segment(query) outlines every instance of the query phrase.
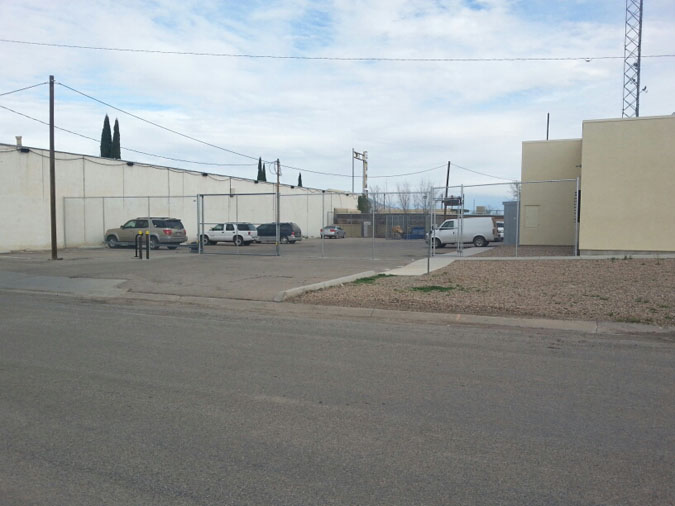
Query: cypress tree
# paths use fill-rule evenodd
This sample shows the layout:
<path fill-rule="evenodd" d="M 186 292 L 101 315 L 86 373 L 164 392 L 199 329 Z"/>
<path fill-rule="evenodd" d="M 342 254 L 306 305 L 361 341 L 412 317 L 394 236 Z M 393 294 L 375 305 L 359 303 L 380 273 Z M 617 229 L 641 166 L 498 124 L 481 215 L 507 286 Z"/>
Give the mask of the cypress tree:
<path fill-rule="evenodd" d="M 265 182 L 267 181 L 266 174 L 266 167 L 264 163 L 263 162 L 262 168 L 262 172 L 261 176 L 262 176 L 260 180 Z"/>
<path fill-rule="evenodd" d="M 257 176 L 256 179 L 257 181 L 261 181 L 262 179 L 262 164 L 261 157 L 259 157 L 258 166 Z"/>
<path fill-rule="evenodd" d="M 103 127 L 101 136 L 100 151 L 100 156 L 102 157 L 111 158 L 112 152 L 112 137 L 109 119 L 107 114 L 106 114 Z"/>
<path fill-rule="evenodd" d="M 121 159 L 121 155 L 120 134 L 118 121 L 116 118 L 114 125 L 112 144 L 111 158 L 117 159 Z"/>
<path fill-rule="evenodd" d="M 298 182 L 297 186 L 299 187 L 303 187 L 302 181 L 302 177 L 300 172 L 298 178 Z"/>

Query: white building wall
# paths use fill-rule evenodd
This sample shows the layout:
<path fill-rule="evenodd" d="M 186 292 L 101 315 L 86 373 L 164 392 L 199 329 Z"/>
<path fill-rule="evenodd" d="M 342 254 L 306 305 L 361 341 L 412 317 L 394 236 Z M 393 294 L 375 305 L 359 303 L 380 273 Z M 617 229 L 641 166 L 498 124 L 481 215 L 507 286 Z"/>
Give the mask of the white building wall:
<path fill-rule="evenodd" d="M 275 184 L 232 177 L 143 164 L 128 164 L 124 161 L 56 152 L 56 198 L 58 247 L 94 246 L 102 244 L 105 229 L 121 226 L 126 220 L 139 216 L 170 216 L 182 219 L 191 240 L 196 240 L 197 225 L 196 194 L 226 194 L 205 197 L 205 222 L 248 221 L 256 224 L 275 220 Z M 49 151 L 32 148 L 27 152 L 21 152 L 13 145 L 0 144 L 0 252 L 25 249 L 49 249 L 51 245 L 50 214 Z M 324 193 L 320 190 L 281 185 L 281 220 L 297 222 L 307 237 L 318 237 L 321 226 L 335 207 L 356 208 L 358 197 L 345 194 Z"/>

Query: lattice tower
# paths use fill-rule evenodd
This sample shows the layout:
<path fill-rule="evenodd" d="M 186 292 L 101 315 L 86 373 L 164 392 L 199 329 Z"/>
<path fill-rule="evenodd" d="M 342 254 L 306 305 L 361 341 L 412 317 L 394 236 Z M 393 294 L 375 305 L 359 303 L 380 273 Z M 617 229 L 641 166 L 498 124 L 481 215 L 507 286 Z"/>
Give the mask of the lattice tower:
<path fill-rule="evenodd" d="M 625 40 L 624 55 L 624 84 L 622 117 L 639 117 L 640 76 L 641 58 L 641 43 L 643 0 L 626 0 Z"/>

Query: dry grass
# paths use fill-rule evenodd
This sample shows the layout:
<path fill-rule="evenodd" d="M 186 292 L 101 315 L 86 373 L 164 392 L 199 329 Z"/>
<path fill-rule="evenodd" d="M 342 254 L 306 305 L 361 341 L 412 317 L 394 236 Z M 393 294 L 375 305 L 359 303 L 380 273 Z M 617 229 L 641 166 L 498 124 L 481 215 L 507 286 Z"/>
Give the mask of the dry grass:
<path fill-rule="evenodd" d="M 379 277 L 371 283 L 355 283 L 306 294 L 294 300 L 302 303 L 359 307 L 368 307 L 416 311 L 458 313 L 646 323 L 663 326 L 675 326 L 675 259 L 645 259 L 618 258 L 599 260 L 516 260 L 494 261 L 456 261 L 445 268 L 425 276 L 411 277 Z"/>

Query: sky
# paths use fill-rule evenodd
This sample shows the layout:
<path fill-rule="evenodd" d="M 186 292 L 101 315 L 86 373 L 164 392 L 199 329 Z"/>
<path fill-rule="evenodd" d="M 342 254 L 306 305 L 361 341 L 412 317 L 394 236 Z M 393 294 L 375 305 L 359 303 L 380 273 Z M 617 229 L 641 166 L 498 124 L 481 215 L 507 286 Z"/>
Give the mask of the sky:
<path fill-rule="evenodd" d="M 55 125 L 94 139 L 56 131 L 56 150 L 97 156 L 104 115 L 119 119 L 123 159 L 255 179 L 258 157 L 282 162 L 281 182 L 295 185 L 300 171 L 304 186 L 352 191 L 352 149 L 368 152 L 368 184 L 370 191 L 445 185 L 447 162 L 451 162 L 450 185 L 506 182 L 520 178 L 521 141 L 546 139 L 546 113 L 550 114 L 550 139 L 580 138 L 582 120 L 622 117 L 625 1 L 619 0 L 221 0 L 87 1 L 0 0 L 0 94 L 56 78 Z M 640 116 L 670 115 L 675 111 L 675 57 L 647 58 L 651 55 L 675 54 L 675 1 L 644 0 L 641 82 L 648 90 L 641 94 Z M 18 134 L 26 146 L 49 148 L 48 127 L 0 107 L 0 143 L 13 144 Z M 0 97 L 0 106 L 47 122 L 49 89 L 46 85 Z M 9 40 L 35 43 L 146 50 L 159 52 L 94 50 L 18 43 Z M 167 54 L 162 52 L 228 54 L 295 58 L 234 57 Z M 486 61 L 494 58 L 580 58 L 560 61 Z M 482 61 L 379 61 L 367 58 L 409 59 L 452 58 Z M 355 192 L 361 190 L 361 164 L 356 160 Z M 178 162 L 133 152 L 128 149 L 194 162 Z M 200 143 L 165 129 L 199 139 Z"/>

